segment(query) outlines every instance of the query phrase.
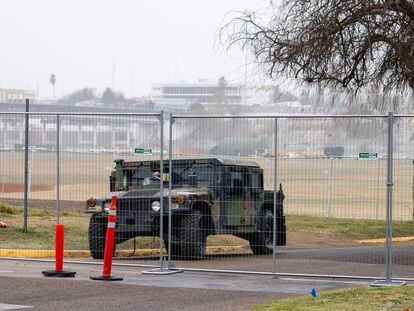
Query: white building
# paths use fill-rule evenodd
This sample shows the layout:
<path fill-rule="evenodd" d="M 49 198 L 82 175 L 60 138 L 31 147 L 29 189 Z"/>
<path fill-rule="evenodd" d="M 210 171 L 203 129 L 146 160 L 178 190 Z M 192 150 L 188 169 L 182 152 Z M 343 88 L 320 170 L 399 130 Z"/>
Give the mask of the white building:
<path fill-rule="evenodd" d="M 20 102 L 25 100 L 26 99 L 35 100 L 37 96 L 36 91 L 31 90 L 19 89 L 10 89 L 0 88 L 0 102 L 3 103 L 7 103 L 19 101 Z"/>
<path fill-rule="evenodd" d="M 175 83 L 156 83 L 152 84 L 150 97 L 153 102 L 157 105 L 167 106 L 187 108 L 190 104 L 200 104 L 217 103 L 217 95 L 220 91 L 217 81 L 199 80 L 198 82 L 192 83 L 183 82 Z M 243 102 L 242 97 L 242 93 L 243 85 L 236 83 L 228 83 L 224 91 L 225 102 L 231 104 L 240 104 Z"/>

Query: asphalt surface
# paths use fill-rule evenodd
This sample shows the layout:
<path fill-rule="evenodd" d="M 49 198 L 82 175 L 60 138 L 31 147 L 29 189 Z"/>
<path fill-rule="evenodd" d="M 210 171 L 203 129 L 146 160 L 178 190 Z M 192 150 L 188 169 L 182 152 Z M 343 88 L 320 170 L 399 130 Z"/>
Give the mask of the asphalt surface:
<path fill-rule="evenodd" d="M 309 245 L 298 247 L 278 247 L 276 258 L 276 272 L 285 273 L 297 273 L 320 274 L 354 276 L 380 277 L 384 275 L 385 267 L 385 245 L 372 245 L 368 246 L 360 245 L 335 246 L 331 245 Z M 179 261 L 173 260 L 174 266 L 180 268 L 203 269 L 230 270 L 251 271 L 272 272 L 272 256 L 255 256 L 251 254 L 215 254 L 207 256 L 207 260 L 195 261 Z M 407 243 L 399 244 L 395 243 L 393 247 L 393 253 L 392 260 L 394 273 L 396 277 L 414 278 L 414 243 Z M 148 257 L 144 259 L 134 256 L 116 260 L 118 262 L 124 263 L 147 264 L 157 264 L 158 257 Z"/>
<path fill-rule="evenodd" d="M 171 275 L 154 275 L 142 274 L 142 268 L 130 267 L 113 267 L 112 275 L 124 277 L 124 281 L 116 282 L 89 281 L 89 276 L 96 276 L 101 274 L 101 266 L 93 265 L 65 264 L 65 270 L 77 271 L 76 277 L 68 279 L 46 278 L 41 275 L 41 271 L 53 268 L 53 263 L 26 262 L 9 260 L 0 260 L 0 310 L 13 310 L 13 306 L 6 309 L 5 305 L 14 305 L 31 307 L 27 310 L 184 310 L 247 310 L 253 305 L 271 300 L 279 299 L 297 295 L 307 295 L 314 287 L 317 291 L 329 289 L 369 285 L 365 282 L 284 278 L 269 277 L 265 276 L 191 273 L 187 272 Z"/>

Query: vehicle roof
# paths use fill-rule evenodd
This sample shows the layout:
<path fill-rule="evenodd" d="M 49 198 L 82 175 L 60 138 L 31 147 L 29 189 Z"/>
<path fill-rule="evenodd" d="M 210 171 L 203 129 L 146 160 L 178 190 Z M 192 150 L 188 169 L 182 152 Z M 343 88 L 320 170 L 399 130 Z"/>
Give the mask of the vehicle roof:
<path fill-rule="evenodd" d="M 190 159 L 172 159 L 173 164 L 178 165 L 187 165 L 193 162 L 195 164 L 203 164 L 218 165 L 235 166 L 239 166 L 261 168 L 257 163 L 253 161 L 237 160 L 226 159 L 214 158 L 192 158 Z M 151 163 L 159 163 L 159 160 L 146 160 L 144 161 L 132 161 L 124 162 L 124 167 L 135 167 L 142 164 Z M 164 165 L 168 166 L 170 160 L 164 160 Z"/>

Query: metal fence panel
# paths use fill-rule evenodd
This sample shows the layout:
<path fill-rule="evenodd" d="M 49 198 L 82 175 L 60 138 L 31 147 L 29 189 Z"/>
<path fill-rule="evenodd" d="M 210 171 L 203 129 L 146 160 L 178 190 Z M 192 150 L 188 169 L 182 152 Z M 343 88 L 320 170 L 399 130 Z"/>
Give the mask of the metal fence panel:
<path fill-rule="evenodd" d="M 175 267 L 255 271 L 272 271 L 272 261 L 267 256 L 259 255 L 265 253 L 272 255 L 272 240 L 273 196 L 275 185 L 274 174 L 275 121 L 271 119 L 242 119 L 229 117 L 224 119 L 204 118 L 174 118 L 171 144 L 172 169 L 170 175 L 172 195 L 171 210 L 172 223 L 171 230 L 171 258 Z M 266 195 L 262 189 L 266 189 L 267 211 L 260 209 Z M 252 250 L 257 254 L 253 257 Z M 185 212 L 179 211 L 184 207 Z"/>
<path fill-rule="evenodd" d="M 302 273 L 334 275 L 379 276 L 384 273 L 385 250 L 383 246 L 376 245 L 374 239 L 385 239 L 386 193 L 387 124 L 387 118 L 307 118 L 297 118 L 280 119 L 280 180 L 284 184 L 287 194 L 286 203 L 288 235 L 288 246 L 279 250 L 278 272 Z M 301 158 L 300 154 L 305 154 L 306 159 Z"/>
<path fill-rule="evenodd" d="M 175 267 L 219 270 L 260 271 L 299 274 L 349 275 L 378 277 L 385 272 L 385 255 L 384 244 L 374 244 L 385 238 L 387 145 L 387 118 L 378 116 L 354 117 L 280 117 L 277 121 L 277 138 L 274 118 L 246 117 L 188 117 L 175 117 L 172 129 L 172 180 L 175 174 L 186 175 L 184 184 L 172 182 L 173 188 L 188 187 L 193 175 L 206 182 L 216 189 L 208 189 L 223 197 L 217 201 L 225 207 L 217 208 L 217 202 L 212 201 L 211 218 L 199 211 L 191 211 L 183 219 L 175 220 L 173 211 L 172 239 L 177 251 L 172 253 Z M 265 202 L 250 185 L 254 183 L 251 170 L 241 171 L 249 166 L 248 161 L 255 161 L 263 171 L 263 189 L 273 193 L 281 183 L 285 197 L 283 202 L 287 231 L 287 245 L 283 246 L 282 226 L 276 214 L 255 214 L 248 209 L 259 201 Z M 216 158 L 226 167 L 225 174 L 206 168 L 204 172 L 200 167 L 206 167 L 201 158 L 209 159 Z M 276 251 L 273 257 L 271 251 L 263 251 L 263 246 L 272 242 L 272 234 L 276 235 Z M 242 193 L 232 194 L 240 185 L 230 184 L 242 179 Z M 189 224 L 202 226 L 198 231 L 188 230 Z M 199 249 L 203 247 L 206 235 L 206 257 Z M 209 173 L 216 176 L 219 180 L 208 180 Z M 222 221 L 214 210 L 225 216 Z M 195 160 L 181 163 L 177 159 Z M 274 217 L 275 222 L 268 219 L 270 215 Z M 276 223 L 276 233 L 271 229 Z M 197 235 L 202 243 L 196 242 Z M 259 224 L 259 229 L 253 229 Z"/>
<path fill-rule="evenodd" d="M 393 196 L 392 230 L 394 238 L 393 240 L 391 260 L 392 264 L 393 277 L 414 277 L 414 202 L 414 117 L 396 117 L 394 125 L 394 156 L 393 171 L 394 175 Z"/>
<path fill-rule="evenodd" d="M 8 224 L 8 228 L 3 230 L 0 239 L 0 255 L 19 257 L 38 257 L 55 254 L 47 251 L 54 249 L 54 237 L 52 233 L 49 237 L 50 224 L 54 224 L 56 215 L 55 211 L 56 183 L 54 150 L 56 137 L 56 118 L 52 115 L 35 116 L 27 115 L 28 124 L 27 181 L 27 192 L 28 208 L 24 209 L 25 177 L 25 130 L 26 116 L 21 114 L 0 114 L 1 134 L 0 152 L 1 166 L 0 170 L 2 175 L 0 199 L 1 210 L 0 219 Z"/>
<path fill-rule="evenodd" d="M 14 257 L 53 258 L 54 230 L 56 219 L 65 225 L 67 259 L 92 262 L 101 257 L 105 226 L 105 216 L 84 214 L 86 199 L 110 197 L 109 191 L 132 189 L 132 196 L 120 201 L 116 257 L 126 263 L 153 266 L 163 265 L 163 253 L 169 249 L 168 267 L 220 271 L 380 277 L 386 270 L 386 244 L 387 188 L 393 190 L 392 207 L 394 242 L 389 262 L 396 277 L 414 277 L 412 270 L 414 251 L 412 246 L 414 237 L 413 118 L 398 116 L 393 127 L 393 184 L 387 181 L 388 155 L 388 119 L 384 116 L 336 116 L 218 117 L 173 116 L 169 132 L 165 130 L 159 114 L 126 114 L 122 115 L 88 114 L 29 114 L 28 183 L 28 231 L 24 233 L 24 132 L 25 114 L 0 114 L 0 191 L 0 220 L 8 223 L 7 234 L 0 235 L 0 257 L 9 256 L 12 248 Z M 159 200 L 166 211 L 152 212 L 152 203 Z M 93 259 L 90 254 L 91 244 L 93 249 Z"/>
<path fill-rule="evenodd" d="M 136 187 L 130 176 L 125 176 L 125 180 L 118 181 L 122 187 L 113 190 L 115 161 L 121 159 L 126 162 L 132 161 L 136 164 L 149 160 L 160 161 L 162 145 L 160 115 L 141 115 L 137 114 L 119 115 L 65 114 L 59 115 L 29 114 L 29 198 L 28 233 L 21 231 L 23 197 L 24 115 L 1 115 L 1 124 L 7 131 L 2 132 L 2 144 L 7 146 L 12 145 L 13 152 L 0 151 L 2 178 L 1 201 L 16 207 L 16 221 L 10 220 L 10 227 L 7 232 L 14 231 L 13 242 L 4 243 L 0 248 L 8 247 L 20 250 L 26 250 L 23 257 L 36 258 L 49 258 L 54 256 L 54 226 L 56 222 L 57 188 L 59 192 L 60 222 L 65 225 L 65 247 L 67 260 L 93 261 L 90 250 L 95 258 L 102 258 L 101 249 L 94 249 L 105 244 L 106 216 L 85 214 L 86 201 L 91 198 L 103 199 L 110 196 L 110 191 Z M 119 217 L 116 253 L 118 259 L 132 258 L 135 264 L 158 265 L 160 250 L 159 237 L 147 236 L 134 238 L 136 233 L 141 231 L 141 224 L 135 223 L 133 217 L 126 219 L 123 214 L 131 215 L 129 211 L 144 206 L 138 202 L 128 202 L 120 200 L 118 211 Z M 59 119 L 59 152 L 57 152 L 57 123 Z M 57 159 L 59 159 L 59 185 L 57 181 Z M 125 174 L 134 174 L 133 170 L 122 169 Z M 6 221 L 10 218 L 2 214 L 0 218 Z M 159 231 L 152 234 L 158 236 Z"/>

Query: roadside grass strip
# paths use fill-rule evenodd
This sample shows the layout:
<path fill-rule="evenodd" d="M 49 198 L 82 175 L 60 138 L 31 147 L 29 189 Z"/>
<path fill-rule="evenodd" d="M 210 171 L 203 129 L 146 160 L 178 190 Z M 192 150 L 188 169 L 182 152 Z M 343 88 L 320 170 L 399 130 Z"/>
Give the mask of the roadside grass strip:
<path fill-rule="evenodd" d="M 361 244 L 384 244 L 386 243 L 386 239 L 367 239 L 365 240 L 358 240 L 357 242 Z M 408 237 L 395 237 L 391 240 L 394 242 L 402 242 L 400 243 L 409 242 L 414 242 L 414 236 L 410 236 Z"/>
<path fill-rule="evenodd" d="M 331 311 L 335 310 L 348 311 L 377 311 L 381 310 L 396 311 L 414 310 L 414 286 L 404 286 L 400 287 L 365 288 L 325 291 L 318 292 L 315 298 L 310 292 L 308 296 L 303 296 L 270 302 L 254 306 L 251 311 L 268 311 L 272 310 L 283 311 L 297 311 L 301 310 L 306 311 Z"/>

